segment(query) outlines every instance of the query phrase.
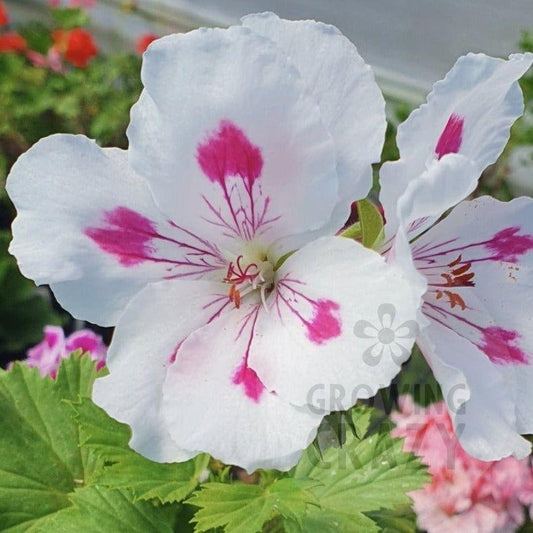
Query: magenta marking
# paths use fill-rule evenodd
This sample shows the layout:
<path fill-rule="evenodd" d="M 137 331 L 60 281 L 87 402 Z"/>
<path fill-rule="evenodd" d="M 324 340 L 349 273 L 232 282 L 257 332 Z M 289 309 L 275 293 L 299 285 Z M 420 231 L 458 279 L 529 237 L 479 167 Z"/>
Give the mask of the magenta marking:
<path fill-rule="evenodd" d="M 185 341 L 185 339 L 183 339 L 179 342 L 178 342 L 171 355 L 168 361 L 169 364 L 173 364 L 176 361 L 178 353 L 181 348 L 181 347 Z"/>
<path fill-rule="evenodd" d="M 233 385 L 243 385 L 245 394 L 247 397 L 258 404 L 265 389 L 263 384 L 253 369 L 248 366 L 248 360 L 254 337 L 255 329 L 261 306 L 256 304 L 244 318 L 235 340 L 239 339 L 249 325 L 250 331 L 246 345 L 245 353 L 241 363 L 235 372 L 232 378 Z"/>
<path fill-rule="evenodd" d="M 525 254 L 533 249 L 533 236 L 528 234 L 526 235 L 519 235 L 520 227 L 514 227 L 507 228 L 495 234 L 493 238 L 485 244 L 487 249 L 496 254 L 489 259 L 514 263 L 518 262 L 518 257 Z"/>
<path fill-rule="evenodd" d="M 311 321 L 306 323 L 308 338 L 315 344 L 320 345 L 333 338 L 338 337 L 341 333 L 341 322 L 338 314 L 339 306 L 335 301 L 319 299 L 314 305 L 314 313 Z"/>
<path fill-rule="evenodd" d="M 253 369 L 247 366 L 247 362 L 245 359 L 237 369 L 232 379 L 232 383 L 236 385 L 243 385 L 246 396 L 256 403 L 259 403 L 262 394 L 265 389 L 263 384 Z"/>
<path fill-rule="evenodd" d="M 287 278 L 278 281 L 278 289 L 276 292 L 276 304 L 278 316 L 282 319 L 279 301 L 280 299 L 287 307 L 302 323 L 306 327 L 308 339 L 315 344 L 320 345 L 331 339 L 338 337 L 342 331 L 342 323 L 338 312 L 340 308 L 339 304 L 330 300 L 324 299 L 313 300 L 291 286 L 291 284 L 303 284 L 301 281 Z M 312 307 L 312 319 L 307 319 L 296 307 L 299 297 Z M 285 296 L 280 289 L 284 288 L 292 294 L 292 298 Z"/>
<path fill-rule="evenodd" d="M 228 176 L 239 176 L 246 181 L 247 188 L 251 189 L 254 182 L 261 174 L 263 163 L 260 149 L 252 144 L 243 131 L 228 120 L 222 120 L 217 131 L 208 137 L 206 141 L 197 147 L 197 160 L 205 175 L 212 181 L 223 185 Z"/>
<path fill-rule="evenodd" d="M 102 250 L 115 256 L 123 266 L 134 266 L 152 258 L 149 255 L 154 251 L 151 242 L 155 234 L 155 223 L 142 215 L 126 207 L 119 207 L 104 213 L 103 221 L 107 227 L 103 228 L 85 228 L 84 233 L 94 241 Z"/>
<path fill-rule="evenodd" d="M 217 129 L 208 136 L 206 140 L 197 146 L 196 158 L 202 171 L 209 180 L 220 185 L 224 203 L 227 207 L 227 212 L 223 212 L 218 201 L 212 202 L 206 196 L 202 196 L 213 218 L 203 218 L 208 222 L 221 229 L 225 236 L 242 238 L 246 240 L 252 240 L 261 227 L 264 232 L 267 226 L 281 217 L 267 217 L 270 201 L 268 196 L 263 197 L 262 188 L 253 186 L 261 175 L 264 164 L 260 148 L 252 144 L 244 132 L 229 120 L 222 120 Z M 229 178 L 234 178 L 231 182 Z"/>
<path fill-rule="evenodd" d="M 95 335 L 89 335 L 84 331 L 79 331 L 72 333 L 66 342 L 66 349 L 67 353 L 71 353 L 79 349 L 84 353 L 90 352 L 91 353 L 97 353 L 100 348 L 101 340 Z"/>
<path fill-rule="evenodd" d="M 439 160 L 445 155 L 451 153 L 458 153 L 462 142 L 464 122 L 464 118 L 456 114 L 452 114 L 449 118 L 447 123 L 439 138 L 434 152 Z"/>
<path fill-rule="evenodd" d="M 479 347 L 489 358 L 493 363 L 501 365 L 512 364 L 529 364 L 529 357 L 516 345 L 520 337 L 518 332 L 497 327 L 490 327 L 483 329 L 483 342 Z"/>
<path fill-rule="evenodd" d="M 484 328 L 462 316 L 458 315 L 439 306 L 424 300 L 423 311 L 427 317 L 448 328 L 475 345 L 486 354 L 493 363 L 501 365 L 510 364 L 529 364 L 529 357 L 517 345 L 521 335 L 516 331 L 508 330 L 495 326 Z M 446 320 L 451 317 L 469 326 L 478 332 L 482 337 L 481 341 L 476 342 L 473 338 L 461 333 L 451 326 Z M 440 315 L 440 318 L 433 316 L 430 311 L 434 311 Z"/>

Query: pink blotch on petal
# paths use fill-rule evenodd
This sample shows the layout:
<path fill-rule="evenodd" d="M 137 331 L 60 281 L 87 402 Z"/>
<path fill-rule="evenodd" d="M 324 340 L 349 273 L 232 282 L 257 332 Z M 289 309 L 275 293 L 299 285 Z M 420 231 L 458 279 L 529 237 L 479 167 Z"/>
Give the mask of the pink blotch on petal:
<path fill-rule="evenodd" d="M 243 385 L 246 396 L 256 403 L 258 403 L 265 388 L 263 384 L 257 375 L 256 372 L 247 365 L 246 361 L 244 361 L 237 369 L 232 379 L 232 383 L 235 385 Z"/>
<path fill-rule="evenodd" d="M 240 176 L 246 183 L 247 188 L 251 189 L 254 182 L 260 175 L 263 167 L 263 160 L 260 149 L 251 143 L 244 132 L 228 120 L 222 120 L 217 131 L 209 136 L 205 142 L 198 145 L 197 152 L 197 160 L 204 173 L 211 181 L 223 185 L 227 177 L 234 176 Z"/>
<path fill-rule="evenodd" d="M 509 262 L 514 263 L 518 262 L 518 257 L 532 250 L 533 250 L 533 236 L 529 234 L 519 235 L 520 227 L 515 226 L 504 229 L 497 233 L 485 246 L 495 255 L 491 257 L 492 260 Z"/>
<path fill-rule="evenodd" d="M 105 213 L 103 219 L 105 227 L 101 228 L 85 228 L 84 233 L 90 238 L 104 251 L 117 257 L 122 266 L 133 266 L 148 260 L 153 249 L 150 244 L 153 238 L 157 236 L 155 223 L 142 215 L 126 207 L 118 207 Z"/>
<path fill-rule="evenodd" d="M 480 348 L 489 358 L 493 363 L 502 365 L 511 364 L 529 364 L 529 357 L 516 345 L 520 337 L 518 332 L 497 327 L 490 327 L 483 330 L 483 340 Z"/>
<path fill-rule="evenodd" d="M 329 340 L 338 337 L 341 333 L 341 321 L 338 315 L 339 305 L 331 300 L 320 299 L 313 304 L 314 308 L 314 313 L 311 321 L 306 323 L 308 338 L 314 343 L 320 345 Z"/>
<path fill-rule="evenodd" d="M 464 123 L 464 118 L 456 114 L 452 114 L 440 136 L 435 149 L 435 153 L 439 160 L 445 155 L 451 153 L 458 153 L 462 143 L 462 139 Z"/>

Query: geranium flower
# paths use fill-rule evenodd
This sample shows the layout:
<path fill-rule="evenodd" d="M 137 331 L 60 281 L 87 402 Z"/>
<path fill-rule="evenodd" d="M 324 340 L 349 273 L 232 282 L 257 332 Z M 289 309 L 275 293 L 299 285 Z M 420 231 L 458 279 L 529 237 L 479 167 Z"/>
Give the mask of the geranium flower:
<path fill-rule="evenodd" d="M 146 50 L 150 44 L 154 41 L 158 39 L 158 35 L 151 33 L 148 33 L 141 35 L 137 41 L 135 48 L 138 54 L 142 55 Z"/>
<path fill-rule="evenodd" d="M 19 33 L 12 31 L 0 34 L 0 53 L 12 53 L 23 52 L 27 47 L 27 41 Z"/>
<path fill-rule="evenodd" d="M 56 374 L 62 360 L 66 358 L 72 353 L 81 349 L 83 354 L 89 353 L 92 359 L 98 362 L 97 369 L 102 368 L 105 364 L 107 349 L 100 336 L 87 329 L 77 331 L 65 338 L 62 327 L 50 326 L 46 326 L 44 330 L 44 339 L 38 344 L 27 351 L 27 357 L 26 361 L 29 366 L 39 368 L 40 372 L 43 377 L 48 375 L 55 379 Z"/>
<path fill-rule="evenodd" d="M 470 54 L 459 59 L 443 81 L 437 83 L 427 101 L 398 128 L 399 161 L 385 164 L 381 171 L 381 198 L 386 218 L 386 241 L 382 249 L 386 254 L 397 238 L 404 251 L 405 237 L 411 241 L 412 262 L 404 264 L 411 274 L 413 266 L 428 284 L 422 311 L 427 323 L 417 341 L 442 388 L 463 448 L 480 459 L 493 460 L 513 454 L 521 458 L 530 452 L 530 443 L 519 435 L 533 432 L 533 316 L 525 307 L 533 282 L 531 272 L 533 257 L 533 201 L 524 197 L 505 204 L 487 196 L 461 203 L 443 221 L 435 223 L 440 216 L 472 192 L 482 171 L 497 159 L 507 142 L 511 125 L 523 113 L 523 99 L 517 80 L 527 71 L 533 60 L 533 54 L 515 54 L 507 61 L 478 54 Z"/>
<path fill-rule="evenodd" d="M 90 62 L 98 53 L 98 48 L 91 34 L 87 31 L 81 28 L 76 28 L 72 30 L 56 30 L 52 35 L 54 42 L 54 50 L 56 50 L 70 63 L 79 68 L 86 68 Z"/>
<path fill-rule="evenodd" d="M 404 450 L 419 455 L 432 475 L 432 481 L 422 489 L 409 494 L 413 500 L 419 528 L 430 533 L 445 533 L 451 531 L 490 533 L 506 531 L 516 531 L 525 521 L 524 505 L 530 504 L 533 487 L 533 472 L 529 459 L 518 460 L 512 457 L 492 462 L 481 461 L 472 457 L 464 451 L 454 434 L 451 420 L 445 404 L 441 402 L 423 408 L 414 404 L 411 396 L 402 396 L 399 403 L 400 411 L 390 414 L 397 427 L 392 432 L 393 436 L 405 438 Z"/>
<path fill-rule="evenodd" d="M 0 0 L 0 26 L 4 26 L 8 24 L 10 21 L 9 15 L 7 11 L 7 9 L 3 1 Z"/>
<path fill-rule="evenodd" d="M 242 25 L 223 29 L 203 29 L 154 41 L 145 54 L 142 72 L 144 91 L 132 111 L 128 152 L 100 148 L 82 136 L 55 135 L 41 141 L 15 163 L 6 187 L 18 211 L 11 248 L 24 274 L 40 283 L 50 283 L 58 300 L 76 316 L 104 325 L 117 325 L 108 358 L 109 376 L 96 381 L 93 400 L 133 429 L 132 448 L 156 461 L 177 461 L 205 450 L 220 460 L 252 470 L 259 467 L 288 469 L 313 439 L 324 412 L 347 408 L 390 383 L 400 364 L 387 355 L 375 366 L 367 365 L 353 327 L 358 320 L 374 318 L 382 301 L 395 305 L 398 324 L 415 318 L 422 291 L 414 288 L 398 267 L 356 242 L 332 235 L 347 220 L 352 200 L 365 196 L 371 185 L 371 163 L 379 159 L 385 128 L 384 103 L 371 71 L 348 40 L 334 27 L 309 21 L 290 22 L 267 13 L 245 18 Z"/>
<path fill-rule="evenodd" d="M 65 68 L 63 64 L 61 56 L 59 52 L 52 47 L 48 52 L 46 56 L 37 52 L 30 50 L 26 53 L 26 56 L 34 66 L 41 68 L 48 68 L 55 72 L 63 72 Z"/>

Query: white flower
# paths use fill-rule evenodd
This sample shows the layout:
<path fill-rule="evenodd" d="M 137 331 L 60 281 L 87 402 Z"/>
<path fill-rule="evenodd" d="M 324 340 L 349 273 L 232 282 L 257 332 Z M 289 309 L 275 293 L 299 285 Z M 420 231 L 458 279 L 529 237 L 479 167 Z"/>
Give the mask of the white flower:
<path fill-rule="evenodd" d="M 364 383 L 366 393 L 389 383 L 399 369 L 398 361 L 386 356 L 372 368 L 363 359 L 364 348 L 352 332 L 355 321 L 374 316 L 381 301 L 395 305 L 399 322 L 415 319 L 422 291 L 412 286 L 400 269 L 354 241 L 331 236 L 348 218 L 350 202 L 366 195 L 371 183 L 371 163 L 379 160 L 385 127 L 384 103 L 371 72 L 352 44 L 333 27 L 309 21 L 289 22 L 265 13 L 244 18 L 243 26 L 171 35 L 153 43 L 145 54 L 142 75 L 145 89 L 132 111 L 128 152 L 100 148 L 84 137 L 52 136 L 38 143 L 14 165 L 7 187 L 18 211 L 11 248 L 24 274 L 40 283 L 49 283 L 60 302 L 77 317 L 105 325 L 117 325 L 108 358 L 109 376 L 96 381 L 93 399 L 115 417 L 133 427 L 132 447 L 157 462 L 182 460 L 201 451 L 250 470 L 260 467 L 290 468 L 313 439 L 322 414 L 318 409 L 349 408 L 358 397 L 317 404 L 307 396 L 315 385 L 340 386 L 350 392 Z"/>
<path fill-rule="evenodd" d="M 398 130 L 399 161 L 383 165 L 381 172 L 381 198 L 387 220 L 383 252 L 399 260 L 416 284 L 427 283 L 422 310 L 425 323 L 417 341 L 441 386 L 462 446 L 468 453 L 484 460 L 495 460 L 512 454 L 522 458 L 530 452 L 530 443 L 519 435 L 533 433 L 533 315 L 528 308 L 533 286 L 533 200 L 524 197 L 505 204 L 486 196 L 461 203 L 442 221 L 435 224 L 442 215 L 472 192 L 482 171 L 497 160 L 508 139 L 510 127 L 523 111 L 522 95 L 517 80 L 532 66 L 533 54 L 514 54 L 507 61 L 478 54 L 470 54 L 459 59 L 446 78 L 436 84 L 426 104 L 415 110 Z"/>

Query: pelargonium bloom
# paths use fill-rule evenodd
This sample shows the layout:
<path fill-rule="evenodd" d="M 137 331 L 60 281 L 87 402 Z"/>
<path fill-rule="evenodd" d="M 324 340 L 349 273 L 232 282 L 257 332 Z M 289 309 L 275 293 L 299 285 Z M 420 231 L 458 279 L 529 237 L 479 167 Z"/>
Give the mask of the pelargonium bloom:
<path fill-rule="evenodd" d="M 44 55 L 32 50 L 27 51 L 26 56 L 31 63 L 36 67 L 43 68 L 48 68 L 55 72 L 63 72 L 65 68 L 62 61 L 61 54 L 53 47 L 48 51 L 47 55 Z"/>
<path fill-rule="evenodd" d="M 12 169 L 7 188 L 18 211 L 11 248 L 24 274 L 40 284 L 49 283 L 60 303 L 77 317 L 104 325 L 117 325 L 108 358 L 109 375 L 95 383 L 94 400 L 112 415 L 132 427 L 132 448 L 157 461 L 181 461 L 203 450 L 221 460 L 252 470 L 259 467 L 290 468 L 314 437 L 323 413 L 344 408 L 388 385 L 403 361 L 386 354 L 370 366 L 362 357 L 369 343 L 355 336 L 353 326 L 360 320 L 375 321 L 382 302 L 393 306 L 398 324 L 415 319 L 423 289 L 414 288 L 401 269 L 355 241 L 331 236 L 347 220 L 352 200 L 366 196 L 371 184 L 371 163 L 379 159 L 386 125 L 383 100 L 372 73 L 352 45 L 336 28 L 311 21 L 284 21 L 269 13 L 244 18 L 243 25 L 168 36 L 152 43 L 144 55 L 142 74 L 144 92 L 132 110 L 128 151 L 101 149 L 85 137 L 62 135 L 45 138 L 22 156 Z"/>
<path fill-rule="evenodd" d="M 0 34 L 0 53 L 16 53 L 25 51 L 27 47 L 27 40 L 18 33 L 14 31 L 11 31 Z"/>
<path fill-rule="evenodd" d="M 81 350 L 83 354 L 89 353 L 92 359 L 97 362 L 97 369 L 102 368 L 105 364 L 107 349 L 100 336 L 89 330 L 85 329 L 77 331 L 66 337 L 62 328 L 55 326 L 46 326 L 44 330 L 44 339 L 38 344 L 27 351 L 27 357 L 26 361 L 29 366 L 39 368 L 40 372 L 43 377 L 47 375 L 55 378 L 57 371 L 62 360 L 66 358 L 74 352 Z"/>
<path fill-rule="evenodd" d="M 56 30 L 52 36 L 55 44 L 53 48 L 63 56 L 66 61 L 79 68 L 86 68 L 90 62 L 98 53 L 98 47 L 95 42 L 91 33 L 81 28 L 75 28 L 71 30 Z"/>
<path fill-rule="evenodd" d="M 419 527 L 429 533 L 445 533 L 452 531 L 491 533 L 516 530 L 525 520 L 524 505 L 530 504 L 533 491 L 533 471 L 529 459 L 518 460 L 512 457 L 493 462 L 481 461 L 472 457 L 464 451 L 454 434 L 451 420 L 444 402 L 436 403 L 425 408 L 415 405 L 410 396 L 402 396 L 399 403 L 400 411 L 390 415 L 397 426 L 391 434 L 405 439 L 404 450 L 418 454 L 432 475 L 432 481 L 421 490 L 409 493 L 413 501 Z"/>
<path fill-rule="evenodd" d="M 414 277 L 413 267 L 428 285 L 422 310 L 426 323 L 417 341 L 442 388 L 463 448 L 480 459 L 493 460 L 512 455 L 523 457 L 530 452 L 530 443 L 519 435 L 533 433 L 533 315 L 524 308 L 533 286 L 533 200 L 523 197 L 506 203 L 488 197 L 462 202 L 443 220 L 436 223 L 441 216 L 473 191 L 483 170 L 496 161 L 508 140 L 510 127 L 523 111 L 522 93 L 517 81 L 532 65 L 533 54 L 514 54 L 507 61 L 478 54 L 470 54 L 459 59 L 446 78 L 436 84 L 427 101 L 399 126 L 397 137 L 400 160 L 383 165 L 381 172 L 381 199 L 386 217 L 384 253 L 393 254 L 398 242 L 405 253 L 405 240 L 410 240 L 411 260 L 403 264 Z"/>

